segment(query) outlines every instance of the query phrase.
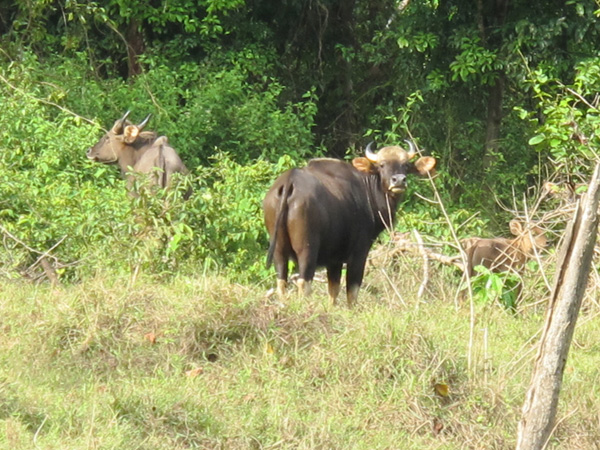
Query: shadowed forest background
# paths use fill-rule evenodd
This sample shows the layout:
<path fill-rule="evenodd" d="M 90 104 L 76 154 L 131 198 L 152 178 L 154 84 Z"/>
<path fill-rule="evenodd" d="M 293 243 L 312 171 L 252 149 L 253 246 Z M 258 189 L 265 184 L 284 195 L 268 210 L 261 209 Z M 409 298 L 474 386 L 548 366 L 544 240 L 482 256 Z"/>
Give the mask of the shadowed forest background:
<path fill-rule="evenodd" d="M 268 275 L 263 266 L 267 244 L 259 203 L 276 174 L 315 156 L 350 157 L 361 152 L 367 143 L 398 144 L 412 137 L 425 152 L 438 158 L 437 187 L 460 236 L 505 234 L 510 216 L 500 205 L 521 210 L 524 193 L 534 199 L 545 181 L 552 181 L 573 190 L 588 175 L 598 142 L 598 93 L 600 86 L 600 29 L 597 4 L 592 1 L 358 1 L 175 0 L 170 2 L 113 0 L 101 2 L 17 1 L 0 5 L 0 98 L 0 220 L 6 241 L 0 253 L 4 275 L 25 274 L 42 254 L 52 249 L 52 263 L 61 279 L 76 279 L 100 267 L 142 268 L 159 273 L 186 270 L 232 268 L 239 278 L 258 280 Z M 116 169 L 87 162 L 84 152 L 128 109 L 134 122 L 152 113 L 149 128 L 167 136 L 192 172 L 193 198 L 184 203 L 173 193 L 128 198 Z M 429 196 L 428 182 L 413 181 L 397 225 L 400 230 L 415 229 L 443 240 L 449 233 L 438 207 L 414 198 L 413 191 Z"/>

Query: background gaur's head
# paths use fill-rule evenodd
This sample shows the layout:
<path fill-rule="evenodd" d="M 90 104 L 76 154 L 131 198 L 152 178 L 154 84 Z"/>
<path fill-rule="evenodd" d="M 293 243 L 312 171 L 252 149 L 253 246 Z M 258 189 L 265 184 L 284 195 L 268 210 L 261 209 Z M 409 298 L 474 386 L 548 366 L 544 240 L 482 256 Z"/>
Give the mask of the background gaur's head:
<path fill-rule="evenodd" d="M 413 162 L 411 161 L 416 155 L 416 148 L 412 142 L 407 141 L 410 148 L 408 152 L 399 146 L 389 146 L 381 148 L 378 152 L 373 152 L 371 148 L 372 142 L 367 146 L 365 153 L 365 157 L 360 157 L 353 160 L 354 167 L 361 171 L 372 174 L 378 174 L 381 181 L 381 186 L 384 192 L 394 197 L 403 193 L 406 189 L 406 175 L 413 173 L 424 177 L 429 173 L 433 174 L 436 163 L 436 159 L 428 156 L 424 156 Z"/>
<path fill-rule="evenodd" d="M 118 119 L 110 130 L 93 146 L 88 149 L 86 154 L 88 158 L 95 161 L 109 164 L 117 162 L 125 150 L 135 144 L 138 139 L 148 139 L 156 134 L 152 132 L 142 132 L 143 128 L 147 125 L 151 115 L 149 114 L 140 124 L 136 125 L 132 124 L 127 117 L 131 111 L 127 111 L 122 118 Z"/>

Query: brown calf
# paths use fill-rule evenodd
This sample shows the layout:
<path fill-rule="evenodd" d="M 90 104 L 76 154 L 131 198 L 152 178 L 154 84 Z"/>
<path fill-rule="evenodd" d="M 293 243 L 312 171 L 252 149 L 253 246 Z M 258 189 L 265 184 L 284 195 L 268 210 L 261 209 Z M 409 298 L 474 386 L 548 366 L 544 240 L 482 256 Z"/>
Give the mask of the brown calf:
<path fill-rule="evenodd" d="M 539 227 L 535 225 L 524 229 L 521 223 L 515 219 L 510 222 L 510 231 L 516 237 L 512 239 L 504 238 L 469 238 L 461 241 L 467 256 L 467 269 L 469 276 L 474 276 L 474 266 L 481 265 L 488 268 L 493 272 L 502 272 L 515 270 L 523 266 L 528 259 L 534 256 L 534 249 L 541 249 L 546 246 L 547 240 L 543 230 Z"/>

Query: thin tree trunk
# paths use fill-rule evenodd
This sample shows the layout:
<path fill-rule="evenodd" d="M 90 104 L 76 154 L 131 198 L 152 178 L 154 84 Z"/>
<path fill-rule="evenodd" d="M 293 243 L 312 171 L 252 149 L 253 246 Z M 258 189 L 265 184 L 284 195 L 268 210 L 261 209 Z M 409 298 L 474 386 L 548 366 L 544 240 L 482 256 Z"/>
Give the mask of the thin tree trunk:
<path fill-rule="evenodd" d="M 354 102 L 354 89 L 353 80 L 352 63 L 341 54 L 337 53 L 336 57 L 339 69 L 336 84 L 340 85 L 340 104 L 342 108 L 341 114 L 339 118 L 338 142 L 334 151 L 335 154 L 343 154 L 347 148 L 354 146 L 354 133 L 356 129 L 356 114 Z M 338 5 L 334 21 L 335 27 L 340 30 L 339 42 L 345 46 L 356 49 L 356 40 L 354 28 L 354 12 L 355 0 L 341 0 Z"/>
<path fill-rule="evenodd" d="M 494 85 L 490 87 L 489 91 L 487 123 L 486 127 L 485 150 L 483 158 L 483 169 L 487 170 L 496 158 L 495 155 L 499 149 L 499 143 L 501 124 L 503 115 L 502 111 L 504 90 L 505 78 L 504 74 L 500 73 Z"/>
<path fill-rule="evenodd" d="M 523 407 L 518 433 L 517 450 L 541 450 L 546 446 L 554 429 L 557 405 L 565 366 L 577 319 L 587 283 L 596 239 L 598 224 L 598 206 L 600 199 L 600 163 L 595 169 L 584 204 L 578 206 L 574 217 L 565 234 L 565 238 L 560 251 L 559 260 L 554 286 L 548 309 L 545 326 L 541 339 L 530 386 Z"/>
<path fill-rule="evenodd" d="M 494 85 L 490 86 L 489 91 L 487 111 L 486 134 L 482 165 L 484 171 L 490 168 L 496 159 L 496 154 L 499 150 L 499 144 L 500 132 L 503 115 L 503 110 L 502 112 L 505 83 L 505 75 L 502 70 L 498 70 L 496 79 Z M 484 17 L 484 6 L 481 0 L 477 2 L 478 12 L 478 26 L 482 43 L 487 47 L 491 46 L 498 52 L 502 47 L 503 41 L 503 37 L 502 33 L 493 34 L 486 29 L 485 24 L 487 21 L 489 29 L 501 29 L 505 22 L 508 10 L 509 0 L 496 0 L 490 4 L 491 8 L 488 12 L 487 18 Z"/>
<path fill-rule="evenodd" d="M 138 20 L 132 19 L 128 27 L 126 40 L 127 38 L 128 68 L 128 77 L 130 78 L 141 73 L 142 69 L 139 59 L 139 55 L 145 51 L 145 45 L 142 32 L 140 30 Z"/>

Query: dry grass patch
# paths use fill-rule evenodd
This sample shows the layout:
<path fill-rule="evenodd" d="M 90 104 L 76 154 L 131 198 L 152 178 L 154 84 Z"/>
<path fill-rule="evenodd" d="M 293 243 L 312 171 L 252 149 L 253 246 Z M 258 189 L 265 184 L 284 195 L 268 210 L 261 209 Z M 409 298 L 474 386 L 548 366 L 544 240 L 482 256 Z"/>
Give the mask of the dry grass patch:
<path fill-rule="evenodd" d="M 141 448 L 166 449 L 201 448 L 244 449 L 248 448 L 457 449 L 505 449 L 513 446 L 522 399 L 529 379 L 535 336 L 543 318 L 534 307 L 514 316 L 497 305 L 475 305 L 473 322 L 467 302 L 455 304 L 451 296 L 458 283 L 454 276 L 440 271 L 426 296 L 417 301 L 415 281 L 406 276 L 410 268 L 390 268 L 386 278 L 381 272 L 370 271 L 357 309 L 327 305 L 325 286 L 317 285 L 315 295 L 309 299 L 290 297 L 285 304 L 265 298 L 263 288 L 233 284 L 219 277 L 176 278 L 164 284 L 142 276 L 130 287 L 128 279 L 105 275 L 75 286 L 57 288 L 5 283 L 0 285 L 3 293 L 0 350 L 0 448 Z M 558 429 L 552 445 L 564 448 L 592 448 L 600 439 L 597 408 L 598 319 L 592 306 L 585 314 L 577 333 L 565 380 Z M 402 302 L 393 291 L 392 282 L 402 293 Z"/>

